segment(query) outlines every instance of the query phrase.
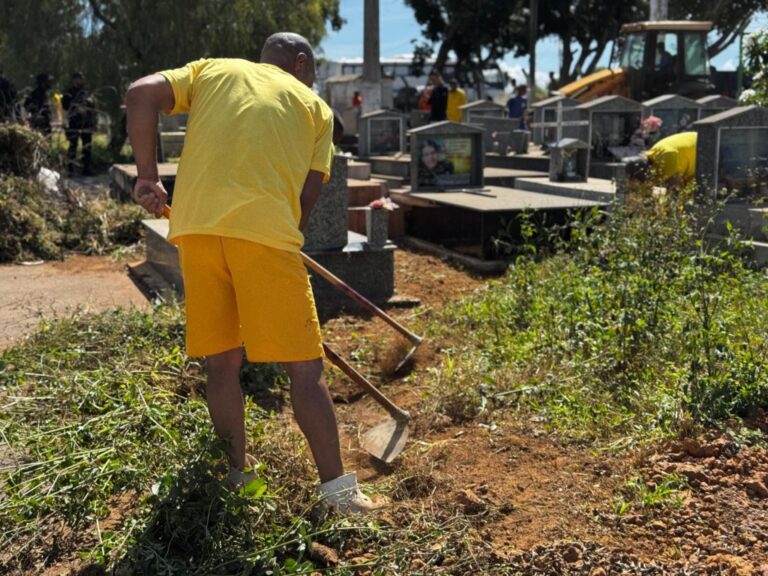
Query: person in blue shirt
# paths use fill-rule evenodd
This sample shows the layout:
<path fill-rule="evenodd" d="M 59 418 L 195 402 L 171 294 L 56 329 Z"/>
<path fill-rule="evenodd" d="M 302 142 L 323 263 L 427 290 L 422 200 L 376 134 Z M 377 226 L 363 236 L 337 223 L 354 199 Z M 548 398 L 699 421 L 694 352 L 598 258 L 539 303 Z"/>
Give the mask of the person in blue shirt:
<path fill-rule="evenodd" d="M 521 85 L 517 87 L 517 92 L 516 96 L 510 98 L 507 103 L 508 114 L 510 118 L 520 118 L 520 129 L 527 129 L 527 125 L 525 119 L 525 115 L 527 108 L 528 101 L 527 94 L 527 85 Z"/>

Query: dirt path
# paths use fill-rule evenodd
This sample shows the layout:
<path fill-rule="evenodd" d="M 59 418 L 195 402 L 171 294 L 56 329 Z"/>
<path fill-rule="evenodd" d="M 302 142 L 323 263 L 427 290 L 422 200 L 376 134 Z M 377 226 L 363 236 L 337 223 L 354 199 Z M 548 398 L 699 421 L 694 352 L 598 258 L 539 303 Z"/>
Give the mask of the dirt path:
<path fill-rule="evenodd" d="M 70 315 L 76 310 L 91 311 L 102 311 L 116 306 L 149 308 L 149 304 L 144 296 L 129 278 L 124 265 L 104 256 L 86 256 L 75 255 L 67 257 L 63 262 L 54 261 L 36 265 L 0 265 L 0 351 L 33 331 L 40 320 Z"/>

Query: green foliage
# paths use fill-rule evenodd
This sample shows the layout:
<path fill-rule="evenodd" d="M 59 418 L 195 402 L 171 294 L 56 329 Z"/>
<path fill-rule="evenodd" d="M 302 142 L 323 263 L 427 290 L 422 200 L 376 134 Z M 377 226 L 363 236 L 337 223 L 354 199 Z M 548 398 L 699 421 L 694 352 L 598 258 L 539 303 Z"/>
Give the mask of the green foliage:
<path fill-rule="evenodd" d="M 647 483 L 641 475 L 635 476 L 627 481 L 622 491 L 622 495 L 617 499 L 615 507 L 618 514 L 622 515 L 631 510 L 642 512 L 648 511 L 652 512 L 660 509 L 679 508 L 683 502 L 683 492 L 688 489 L 688 484 L 686 479 L 678 474 L 671 474 L 663 473 L 656 483 Z"/>
<path fill-rule="evenodd" d="M 326 33 L 326 22 L 338 30 L 344 22 L 339 15 L 339 0 L 242 0 L 224 3 L 212 0 L 145 2 L 138 0 L 93 0 L 86 2 L 75 0 L 31 0 L 23 3 L 4 3 L 0 9 L 0 41 L 0 60 L 4 65 L 4 71 L 20 88 L 27 85 L 31 73 L 47 72 L 52 74 L 59 89 L 65 88 L 74 70 L 84 72 L 100 104 L 117 120 L 119 107 L 128 83 L 142 75 L 177 66 L 202 57 L 237 57 L 257 60 L 264 40 L 272 33 L 287 30 L 302 34 L 317 45 Z M 163 29 L 163 34 L 146 34 L 159 26 Z"/>
<path fill-rule="evenodd" d="M 438 412 L 457 413 L 449 369 L 461 375 L 464 399 L 484 390 L 487 410 L 518 406 L 538 413 L 549 426 L 573 438 L 614 440 L 675 432 L 689 418 L 714 425 L 768 406 L 768 370 L 762 360 L 768 353 L 768 330 L 762 320 L 768 312 L 768 290 L 763 275 L 750 269 L 741 258 L 742 249 L 737 241 L 724 245 L 706 245 L 702 226 L 682 193 L 681 199 L 652 199 L 629 213 L 616 207 L 608 219 L 596 211 L 573 222 L 566 251 L 537 262 L 521 256 L 503 280 L 491 284 L 487 290 L 449 308 L 440 320 L 446 327 L 432 326 L 436 335 L 464 334 L 460 347 L 451 350 L 452 361 L 437 378 L 434 394 Z M 464 402 L 464 413 L 472 413 L 478 401 Z"/>
<path fill-rule="evenodd" d="M 744 43 L 745 51 L 746 71 L 752 78 L 752 88 L 743 92 L 740 99 L 742 104 L 755 104 L 764 106 L 768 104 L 768 30 L 762 30 L 746 37 Z"/>
<path fill-rule="evenodd" d="M 5 407 L 0 416 L 0 434 L 6 446 L 1 461 L 16 464 L 1 468 L 4 497 L 0 502 L 0 570 L 31 570 L 32 551 L 62 528 L 95 531 L 87 558 L 114 567 L 118 573 L 175 574 L 239 574 L 248 567 L 256 572 L 292 573 L 282 566 L 307 565 L 300 559 L 312 532 L 309 522 L 293 515 L 308 505 L 310 490 L 301 481 L 308 476 L 307 463 L 291 434 L 272 432 L 263 412 L 248 401 L 249 438 L 261 463 L 261 476 L 236 493 L 219 480 L 227 470 L 220 446 L 214 445 L 207 408 L 197 394 L 202 378 L 199 365 L 183 355 L 183 316 L 177 308 L 159 308 L 152 313 L 116 311 L 47 324 L 25 346 L 7 351 L 0 357 L 0 396 Z M 136 507 L 118 524 L 102 529 L 99 523 L 119 501 L 136 501 Z M 295 497 L 289 501 L 280 497 L 288 483 Z M 279 472 L 266 472 L 279 461 Z"/>
<path fill-rule="evenodd" d="M 606 49 L 618 37 L 621 26 L 626 23 L 647 19 L 647 2 L 640 0 L 617 2 L 609 0 L 541 0 L 538 11 L 539 37 L 556 36 L 566 46 L 578 45 L 578 50 L 564 50 L 559 75 L 561 86 L 580 77 L 594 72 Z"/>
<path fill-rule="evenodd" d="M 42 185 L 35 180 L 14 177 L 0 178 L 0 227 L 4 232 L 0 239 L 0 262 L 10 262 L 35 259 L 50 259 L 60 257 L 64 249 L 101 254 L 117 247 L 135 243 L 141 238 L 141 220 L 145 217 L 143 211 L 136 205 L 119 203 L 111 199 L 94 199 L 76 190 L 65 188 L 60 195 L 47 192 Z"/>
<path fill-rule="evenodd" d="M 452 0 L 406 0 L 406 4 L 412 8 L 416 19 L 423 28 L 424 38 L 433 43 L 440 42 L 435 67 L 441 71 L 450 52 L 454 52 L 459 66 L 458 72 L 477 80 L 482 70 L 489 68 L 511 51 L 520 52 L 527 41 L 526 21 L 523 15 L 524 2 L 507 0 L 484 0 L 478 4 Z M 429 55 L 432 50 L 420 43 L 417 47 L 417 69 L 424 55 Z"/>

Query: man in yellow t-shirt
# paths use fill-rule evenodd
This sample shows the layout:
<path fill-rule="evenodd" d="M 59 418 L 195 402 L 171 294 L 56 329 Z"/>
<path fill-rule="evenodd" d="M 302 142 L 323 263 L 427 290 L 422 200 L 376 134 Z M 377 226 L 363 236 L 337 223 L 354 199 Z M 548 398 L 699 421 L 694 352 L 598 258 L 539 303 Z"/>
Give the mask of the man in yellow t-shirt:
<path fill-rule="evenodd" d="M 310 446 L 319 473 L 321 495 L 340 512 L 354 513 L 373 509 L 373 503 L 358 490 L 355 473 L 344 474 L 334 407 L 322 377 L 322 346 L 320 329 L 308 276 L 301 259 L 302 230 L 329 174 L 332 158 L 333 111 L 311 90 L 315 77 L 315 59 L 307 39 L 292 33 L 276 33 L 266 40 L 261 53 L 261 64 L 237 59 L 206 59 L 139 79 L 127 91 L 128 132 L 139 172 L 133 199 L 150 212 L 160 217 L 168 195 L 159 179 L 156 160 L 156 136 L 158 112 L 190 114 L 175 186 L 169 240 L 178 245 L 184 283 L 187 318 L 186 347 L 189 356 L 206 356 L 208 373 L 206 389 L 209 410 L 217 435 L 228 443 L 231 485 L 238 486 L 252 478 L 253 458 L 246 454 L 243 400 L 239 381 L 243 344 L 250 362 L 281 362 L 289 377 L 294 415 Z"/>
<path fill-rule="evenodd" d="M 465 92 L 459 87 L 457 79 L 452 79 L 449 83 L 449 88 L 446 112 L 447 119 L 454 122 L 461 122 L 462 118 L 460 107 L 467 103 Z"/>
<path fill-rule="evenodd" d="M 662 183 L 670 185 L 677 185 L 691 181 L 695 177 L 696 167 L 697 132 L 683 132 L 668 137 L 661 140 L 648 150 L 640 154 L 623 160 L 628 178 L 632 180 L 644 180 L 654 175 Z"/>

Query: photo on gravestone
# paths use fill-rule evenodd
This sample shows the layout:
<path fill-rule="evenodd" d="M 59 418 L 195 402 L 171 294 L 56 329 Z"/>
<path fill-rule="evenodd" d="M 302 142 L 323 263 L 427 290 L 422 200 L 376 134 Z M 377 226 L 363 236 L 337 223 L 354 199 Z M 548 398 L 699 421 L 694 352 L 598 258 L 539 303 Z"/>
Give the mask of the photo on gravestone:
<path fill-rule="evenodd" d="M 369 154 L 374 155 L 384 155 L 401 151 L 402 120 L 395 118 L 382 118 L 369 120 L 368 139 L 368 146 Z"/>
<path fill-rule="evenodd" d="M 440 136 L 419 137 L 418 141 L 417 153 L 419 154 L 418 175 L 418 187 L 449 187 L 472 186 L 472 138 L 467 136 L 440 135 Z"/>
<path fill-rule="evenodd" d="M 727 193 L 742 197 L 750 197 L 760 194 L 768 194 L 768 128 L 763 127 L 721 129 L 719 139 L 717 185 L 718 189 L 725 189 Z"/>

